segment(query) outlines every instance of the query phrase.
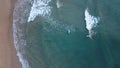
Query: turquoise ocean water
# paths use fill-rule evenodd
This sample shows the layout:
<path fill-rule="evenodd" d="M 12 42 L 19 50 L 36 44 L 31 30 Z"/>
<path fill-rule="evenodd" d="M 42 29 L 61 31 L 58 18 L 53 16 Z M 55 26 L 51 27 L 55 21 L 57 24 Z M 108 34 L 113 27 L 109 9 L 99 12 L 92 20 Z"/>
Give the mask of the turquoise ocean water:
<path fill-rule="evenodd" d="M 23 68 L 120 68 L 120 1 L 118 0 L 19 0 L 16 4 L 14 11 L 13 18 L 14 41 L 14 44 L 17 51 L 17 54 L 19 58 Z"/>

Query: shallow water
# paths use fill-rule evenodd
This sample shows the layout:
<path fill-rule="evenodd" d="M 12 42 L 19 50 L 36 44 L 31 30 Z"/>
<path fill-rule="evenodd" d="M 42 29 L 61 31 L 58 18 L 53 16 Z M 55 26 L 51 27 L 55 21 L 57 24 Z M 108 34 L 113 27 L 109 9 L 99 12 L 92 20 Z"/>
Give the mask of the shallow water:
<path fill-rule="evenodd" d="M 120 1 L 118 0 L 111 1 L 107 0 L 55 0 L 37 0 L 33 1 L 27 0 L 20 0 L 16 5 L 16 7 L 14 11 L 14 32 L 15 46 L 18 52 L 18 55 L 23 66 L 23 68 L 120 68 L 120 61 L 119 57 L 120 57 L 119 51 L 120 47 L 120 29 L 119 25 L 120 19 L 119 21 L 120 15 L 120 11 L 119 7 L 120 5 Z M 88 15 L 85 16 L 85 11 L 87 10 Z M 33 4 L 37 6 L 33 7 Z M 89 28 L 86 27 L 89 26 Z"/>

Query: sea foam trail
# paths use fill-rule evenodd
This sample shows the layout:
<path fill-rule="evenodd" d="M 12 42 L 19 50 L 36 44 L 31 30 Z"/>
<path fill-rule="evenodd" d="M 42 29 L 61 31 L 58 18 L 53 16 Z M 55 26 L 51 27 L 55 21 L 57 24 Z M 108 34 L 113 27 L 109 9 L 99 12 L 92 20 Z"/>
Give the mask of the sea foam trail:
<path fill-rule="evenodd" d="M 90 13 L 88 11 L 88 7 L 85 11 L 85 15 L 86 27 L 87 31 L 88 29 L 89 35 L 88 33 L 87 37 L 92 38 L 92 37 L 95 33 L 93 29 L 94 28 L 96 27 L 99 22 L 100 18 L 101 17 L 97 17 L 90 15 Z"/>
<path fill-rule="evenodd" d="M 54 21 L 51 15 L 52 11 L 51 11 L 53 7 L 48 4 L 52 1 L 50 0 L 34 0 L 33 4 L 31 8 L 31 9 L 27 22 L 34 21 L 35 18 L 39 15 L 43 17 L 48 18 L 46 19 L 52 22 L 49 23 L 48 21 L 47 24 L 49 24 L 53 27 L 54 27 L 58 30 L 64 30 L 65 29 L 69 35 L 72 31 L 73 33 L 75 30 L 72 26 L 64 24 L 57 23 L 59 22 L 55 20 Z M 56 5 L 58 8 L 62 7 L 62 3 L 58 0 L 57 1 Z"/>
<path fill-rule="evenodd" d="M 21 39 L 23 38 L 23 34 L 21 29 L 20 29 L 18 25 L 22 24 L 23 22 L 22 23 L 23 18 L 22 20 L 22 14 L 20 13 L 23 13 L 26 5 L 27 5 L 28 2 L 30 2 L 30 0 L 19 0 L 15 5 L 14 11 L 13 14 L 13 35 L 14 39 L 13 37 L 14 41 L 14 45 L 16 49 L 18 58 L 19 58 L 20 63 L 21 61 L 22 67 L 23 68 L 30 68 L 27 60 L 24 55 L 24 49 L 22 47 L 26 45 L 26 40 L 25 39 Z"/>
<path fill-rule="evenodd" d="M 37 16 L 39 15 L 44 16 L 50 16 L 51 12 L 51 8 L 53 8 L 49 6 L 49 2 L 52 0 L 34 0 L 34 2 L 31 8 L 30 14 L 28 18 L 28 22 L 33 21 L 36 17 Z"/>
<path fill-rule="evenodd" d="M 25 59 L 20 51 L 20 50 L 19 46 L 20 48 L 18 36 L 17 35 L 18 31 L 15 23 L 13 23 L 13 33 L 14 41 L 14 45 L 17 51 L 17 55 L 19 59 L 20 63 L 21 61 L 22 67 L 23 68 L 29 68 L 29 66 L 27 60 Z M 22 44 L 25 44 L 25 42 L 22 42 Z"/>
<path fill-rule="evenodd" d="M 48 5 L 51 0 L 34 0 L 34 2 L 31 0 L 19 0 L 15 6 L 15 8 L 13 14 L 13 33 L 14 41 L 14 45 L 17 51 L 17 55 L 19 59 L 20 63 L 21 61 L 22 67 L 23 68 L 30 68 L 29 64 L 25 56 L 26 56 L 24 49 L 24 46 L 26 46 L 26 41 L 24 38 L 23 40 L 24 36 L 23 29 L 20 28 L 19 25 L 23 24 L 28 21 L 28 22 L 33 21 L 36 17 L 38 15 L 45 16 L 49 16 L 51 11 L 51 7 L 49 6 Z M 24 14 L 27 10 L 28 12 L 28 8 L 30 2 L 32 5 L 28 19 L 29 20 L 23 19 L 25 15 Z"/>

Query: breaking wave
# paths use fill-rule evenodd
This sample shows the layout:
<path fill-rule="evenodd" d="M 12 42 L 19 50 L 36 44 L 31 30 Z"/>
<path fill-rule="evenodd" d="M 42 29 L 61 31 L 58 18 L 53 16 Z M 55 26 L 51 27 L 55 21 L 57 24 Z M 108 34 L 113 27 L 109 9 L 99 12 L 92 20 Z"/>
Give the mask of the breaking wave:
<path fill-rule="evenodd" d="M 92 37 L 95 33 L 93 29 L 96 27 L 97 27 L 98 24 L 100 20 L 100 17 L 96 17 L 91 15 L 90 14 L 88 11 L 88 7 L 85 11 L 85 17 L 86 25 L 86 29 L 87 29 L 89 34 L 86 36 L 92 38 Z"/>
<path fill-rule="evenodd" d="M 30 14 L 28 18 L 28 22 L 33 21 L 36 17 L 37 16 L 39 15 L 44 16 L 48 16 L 46 17 L 50 16 L 51 12 L 51 8 L 53 8 L 49 6 L 49 2 L 52 0 L 34 0 L 34 2 L 31 8 Z"/>
<path fill-rule="evenodd" d="M 25 52 L 24 48 L 26 45 L 26 40 L 24 38 L 23 29 L 21 29 L 21 24 L 24 24 L 25 23 L 25 19 L 23 18 L 24 16 L 24 12 L 25 14 L 28 9 L 25 8 L 28 8 L 29 4 L 33 1 L 29 0 L 20 0 L 16 3 L 13 13 L 13 33 L 14 41 L 14 45 L 16 49 L 18 58 L 19 58 L 20 63 L 21 61 L 22 67 L 23 68 L 30 68 L 27 60 L 25 57 Z"/>

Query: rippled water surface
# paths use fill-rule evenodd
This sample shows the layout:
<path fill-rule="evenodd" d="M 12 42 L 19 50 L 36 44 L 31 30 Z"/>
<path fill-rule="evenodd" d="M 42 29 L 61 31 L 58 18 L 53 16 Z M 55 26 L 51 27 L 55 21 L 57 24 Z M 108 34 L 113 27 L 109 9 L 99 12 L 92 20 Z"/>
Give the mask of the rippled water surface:
<path fill-rule="evenodd" d="M 17 55 L 19 56 L 20 61 L 22 64 L 23 68 L 120 68 L 120 16 L 120 1 L 118 0 L 19 0 L 16 5 L 14 11 L 13 17 L 14 41 L 15 47 L 17 51 Z"/>

